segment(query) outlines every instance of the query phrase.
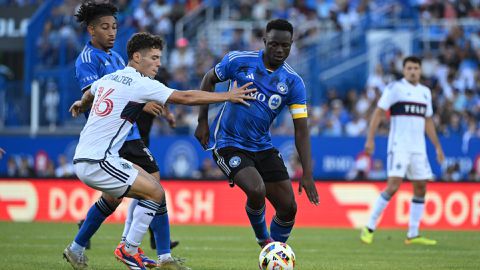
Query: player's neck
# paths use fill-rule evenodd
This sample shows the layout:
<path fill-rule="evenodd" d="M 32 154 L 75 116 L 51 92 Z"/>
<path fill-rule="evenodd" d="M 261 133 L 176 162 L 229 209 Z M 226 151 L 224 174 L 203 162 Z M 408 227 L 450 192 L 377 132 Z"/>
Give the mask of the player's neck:
<path fill-rule="evenodd" d="M 92 39 L 90 42 L 92 46 L 107 53 L 110 53 L 110 48 L 106 48 L 102 47 L 99 43 Z"/>
<path fill-rule="evenodd" d="M 412 81 L 405 78 L 406 81 L 415 86 L 416 86 L 420 83 L 417 81 Z"/>
<path fill-rule="evenodd" d="M 269 63 L 265 55 L 263 55 L 262 60 L 264 65 L 266 69 L 269 73 L 272 73 L 282 65 L 274 66 L 270 64 Z"/>

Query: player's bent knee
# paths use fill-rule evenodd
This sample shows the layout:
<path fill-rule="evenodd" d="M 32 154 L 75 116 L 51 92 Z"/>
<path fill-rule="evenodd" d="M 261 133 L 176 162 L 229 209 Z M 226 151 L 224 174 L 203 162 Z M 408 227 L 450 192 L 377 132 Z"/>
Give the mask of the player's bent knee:
<path fill-rule="evenodd" d="M 157 184 L 153 185 L 146 197 L 145 199 L 152 200 L 156 202 L 161 203 L 165 198 L 165 194 L 164 190 L 160 184 L 159 183 L 155 183 Z"/>
<path fill-rule="evenodd" d="M 122 202 L 122 198 L 116 198 L 112 196 L 107 193 L 103 192 L 101 197 L 105 200 L 110 207 L 115 209 L 115 207 L 116 209 L 121 202 Z"/>

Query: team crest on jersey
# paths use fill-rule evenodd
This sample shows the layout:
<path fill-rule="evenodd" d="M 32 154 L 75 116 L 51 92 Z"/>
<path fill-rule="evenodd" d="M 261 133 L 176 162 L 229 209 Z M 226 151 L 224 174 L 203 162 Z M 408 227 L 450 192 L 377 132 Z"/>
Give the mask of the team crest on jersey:
<path fill-rule="evenodd" d="M 288 92 L 288 88 L 287 84 L 286 84 L 283 82 L 279 82 L 276 87 L 278 92 L 280 92 L 282 94 L 286 94 Z"/>
<path fill-rule="evenodd" d="M 278 108 L 281 104 L 282 100 L 282 97 L 278 95 L 274 94 L 269 99 L 268 104 L 270 108 L 270 109 L 274 110 Z"/>
<path fill-rule="evenodd" d="M 229 161 L 229 166 L 232 168 L 238 167 L 241 163 L 241 158 L 238 156 L 233 156 Z"/>
<path fill-rule="evenodd" d="M 127 163 L 121 162 L 120 165 L 121 165 L 123 169 L 127 170 L 132 169 L 131 165 Z"/>

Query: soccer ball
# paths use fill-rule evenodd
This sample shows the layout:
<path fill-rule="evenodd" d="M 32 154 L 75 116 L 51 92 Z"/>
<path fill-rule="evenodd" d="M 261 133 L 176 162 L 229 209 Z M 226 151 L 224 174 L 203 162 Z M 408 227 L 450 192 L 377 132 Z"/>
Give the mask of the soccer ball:
<path fill-rule="evenodd" d="M 265 246 L 260 253 L 259 258 L 259 270 L 293 270 L 295 265 L 295 255 L 293 251 L 290 246 L 285 243 L 279 242 L 272 242 Z"/>

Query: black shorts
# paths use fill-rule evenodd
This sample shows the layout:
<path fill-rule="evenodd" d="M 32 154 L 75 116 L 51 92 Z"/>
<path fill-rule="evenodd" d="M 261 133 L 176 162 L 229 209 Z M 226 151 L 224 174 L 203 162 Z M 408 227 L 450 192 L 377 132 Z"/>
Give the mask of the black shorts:
<path fill-rule="evenodd" d="M 281 155 L 277 149 L 273 148 L 257 152 L 249 151 L 234 147 L 224 147 L 226 148 L 214 149 L 213 152 L 213 157 L 219 167 L 230 180 L 230 184 L 233 185 L 233 179 L 240 170 L 246 167 L 255 167 L 260 174 L 264 182 L 275 182 L 290 179 L 285 165 Z"/>
<path fill-rule="evenodd" d="M 154 158 L 149 150 L 145 145 L 141 139 L 125 141 L 119 152 L 119 156 L 137 165 L 143 169 L 147 172 L 151 174 L 159 171 L 158 166 Z"/>

